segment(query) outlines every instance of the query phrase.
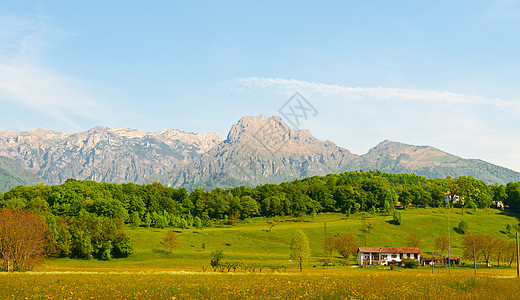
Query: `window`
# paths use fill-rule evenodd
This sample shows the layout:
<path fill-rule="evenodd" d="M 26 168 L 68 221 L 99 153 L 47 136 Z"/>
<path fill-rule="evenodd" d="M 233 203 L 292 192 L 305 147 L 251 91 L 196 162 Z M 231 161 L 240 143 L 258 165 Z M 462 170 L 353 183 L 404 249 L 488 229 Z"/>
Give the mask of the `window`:
<path fill-rule="evenodd" d="M 396 254 L 392 254 L 391 257 L 393 258 L 397 258 L 397 255 Z"/>

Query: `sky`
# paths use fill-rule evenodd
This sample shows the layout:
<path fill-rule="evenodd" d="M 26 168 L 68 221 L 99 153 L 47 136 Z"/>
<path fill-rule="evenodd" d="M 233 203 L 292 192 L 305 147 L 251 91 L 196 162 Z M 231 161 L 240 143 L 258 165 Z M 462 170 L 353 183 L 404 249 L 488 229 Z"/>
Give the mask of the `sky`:
<path fill-rule="evenodd" d="M 363 154 L 385 139 L 416 145 L 429 145 L 458 156 L 479 158 L 520 172 L 520 1 L 149 1 L 58 1 L 0 0 L 0 130 L 31 130 L 42 128 L 70 133 L 84 131 L 96 126 L 133 128 L 151 132 L 172 128 L 190 132 L 216 132 L 225 137 L 232 125 L 245 115 L 279 115 L 296 128 L 309 130 L 317 138 L 331 141 L 357 154 Z M 300 109 L 298 120 L 284 109 Z"/>

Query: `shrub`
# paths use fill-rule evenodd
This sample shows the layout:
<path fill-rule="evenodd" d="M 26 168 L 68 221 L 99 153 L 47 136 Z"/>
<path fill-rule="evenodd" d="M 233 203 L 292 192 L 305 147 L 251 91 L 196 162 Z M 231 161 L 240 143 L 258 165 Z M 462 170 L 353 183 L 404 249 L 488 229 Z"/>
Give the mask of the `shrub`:
<path fill-rule="evenodd" d="M 419 261 L 412 259 L 408 258 L 404 258 L 402 261 L 402 266 L 405 268 L 417 268 L 419 265 Z"/>
<path fill-rule="evenodd" d="M 463 234 L 464 234 L 469 230 L 469 226 L 467 222 L 463 220 L 461 220 L 458 225 L 457 230 L 458 228 L 458 233 Z"/>
<path fill-rule="evenodd" d="M 393 223 L 396 225 L 401 225 L 402 223 L 402 215 L 400 211 L 394 211 L 393 214 Z"/>
<path fill-rule="evenodd" d="M 212 257 L 210 261 L 210 264 L 213 268 L 215 270 L 219 267 L 221 263 L 219 262 L 223 259 L 224 255 L 222 250 L 214 250 L 211 254 Z"/>

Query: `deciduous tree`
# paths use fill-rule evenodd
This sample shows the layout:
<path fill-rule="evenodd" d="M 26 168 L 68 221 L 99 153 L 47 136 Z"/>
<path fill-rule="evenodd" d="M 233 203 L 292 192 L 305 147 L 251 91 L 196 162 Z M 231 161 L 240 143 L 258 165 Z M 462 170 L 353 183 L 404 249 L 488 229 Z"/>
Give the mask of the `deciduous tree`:
<path fill-rule="evenodd" d="M 419 248 L 420 247 L 422 238 L 416 233 L 415 232 L 411 232 L 408 237 L 408 247 L 417 248 Z"/>
<path fill-rule="evenodd" d="M 435 249 L 440 250 L 441 252 L 441 256 L 444 256 L 443 253 L 448 250 L 449 246 L 449 237 L 445 235 L 439 235 L 436 240 L 435 245 Z"/>
<path fill-rule="evenodd" d="M 310 254 L 310 250 L 308 238 L 304 232 L 300 230 L 296 230 L 293 235 L 291 243 L 291 252 L 290 259 L 298 260 L 300 269 L 302 272 L 302 266 L 303 262 L 309 258 Z"/>
<path fill-rule="evenodd" d="M 172 230 L 169 230 L 166 235 L 162 242 L 163 245 L 168 249 L 170 253 L 172 253 L 174 248 L 176 248 L 178 245 L 178 237 L 176 233 Z"/>
<path fill-rule="evenodd" d="M 350 234 L 340 234 L 337 238 L 335 247 L 341 256 L 348 260 L 351 254 L 357 253 L 356 252 L 358 248 L 358 244 L 356 243 L 354 235 Z"/>
<path fill-rule="evenodd" d="M 331 256 L 336 247 L 336 239 L 334 236 L 330 235 L 329 235 L 325 237 L 324 242 L 324 252 L 328 254 L 329 258 Z"/>
<path fill-rule="evenodd" d="M 461 220 L 458 225 L 457 228 L 458 233 L 463 234 L 464 234 L 469 230 L 469 226 L 467 222 L 465 220 Z"/>
<path fill-rule="evenodd" d="M 30 270 L 46 257 L 49 243 L 46 238 L 49 231 L 48 227 L 44 221 L 37 215 L 23 211 L 13 211 L 9 209 L 2 209 L 0 212 L 0 255 L 1 263 L 0 268 L 9 272 L 15 270 Z"/>
<path fill-rule="evenodd" d="M 129 222 L 130 223 L 130 227 L 133 229 L 137 228 L 141 224 L 141 220 L 139 214 L 139 212 L 135 211 L 131 214 Z"/>

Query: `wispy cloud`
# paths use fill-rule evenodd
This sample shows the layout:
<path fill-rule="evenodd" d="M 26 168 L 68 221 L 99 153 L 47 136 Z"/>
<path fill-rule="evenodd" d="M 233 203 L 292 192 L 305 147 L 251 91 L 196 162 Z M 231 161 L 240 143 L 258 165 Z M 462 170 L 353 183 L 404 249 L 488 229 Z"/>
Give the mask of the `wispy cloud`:
<path fill-rule="evenodd" d="M 501 99 L 470 95 L 459 94 L 447 91 L 426 90 L 380 87 L 352 87 L 319 83 L 292 79 L 272 78 L 251 77 L 247 78 L 237 78 L 230 81 L 231 86 L 237 88 L 260 88 L 271 89 L 272 91 L 290 94 L 299 91 L 309 96 L 341 96 L 356 100 L 369 98 L 391 100 L 402 100 L 432 102 L 459 103 L 463 104 L 486 105 L 490 105 L 501 108 L 512 109 L 516 111 L 520 111 L 520 103 Z"/>
<path fill-rule="evenodd" d="M 103 113 L 104 109 L 102 104 L 90 91 L 83 81 L 54 71 L 47 67 L 42 57 L 55 40 L 64 33 L 52 29 L 46 24 L 44 15 L 31 18 L 26 18 L 0 15 L 0 22 L 3 28 L 0 32 L 0 43 L 3 48 L 0 52 L 0 102 L 7 102 L 30 109 L 45 117 L 55 119 L 65 123 L 69 126 L 80 127 L 76 120 L 82 118 L 97 120 Z"/>
<path fill-rule="evenodd" d="M 230 80 L 225 87 L 250 95 L 258 94 L 267 99 L 272 95 L 280 95 L 284 97 L 270 97 L 287 99 L 296 91 L 301 92 L 319 111 L 318 118 L 309 120 L 306 126 L 314 135 L 323 139 L 329 139 L 359 154 L 365 153 L 371 147 L 384 138 L 412 144 L 424 144 L 433 146 L 462 157 L 482 159 L 520 171 L 520 160 L 517 155 L 520 143 L 514 142 L 519 139 L 517 120 L 520 113 L 520 102 L 472 95 L 461 94 L 445 91 L 376 87 L 351 87 L 291 79 L 250 77 Z M 278 109 L 277 103 L 271 102 Z"/>

